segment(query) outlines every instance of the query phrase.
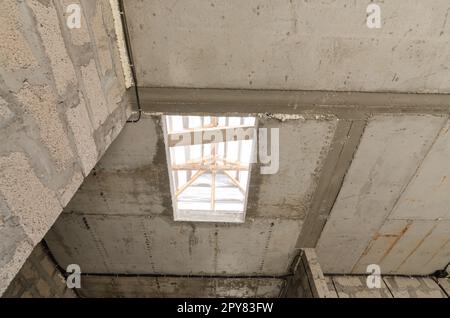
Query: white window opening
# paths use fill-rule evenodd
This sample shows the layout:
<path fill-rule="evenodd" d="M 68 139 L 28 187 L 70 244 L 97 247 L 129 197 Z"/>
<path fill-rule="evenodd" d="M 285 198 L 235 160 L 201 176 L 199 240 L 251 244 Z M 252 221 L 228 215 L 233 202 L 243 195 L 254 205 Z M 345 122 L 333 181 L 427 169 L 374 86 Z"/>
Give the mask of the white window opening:
<path fill-rule="evenodd" d="M 255 117 L 180 116 L 175 115 L 166 115 L 163 120 L 174 215 L 176 221 L 244 222 L 245 218 L 245 213 L 248 193 L 252 155 L 254 148 L 254 137 Z"/>

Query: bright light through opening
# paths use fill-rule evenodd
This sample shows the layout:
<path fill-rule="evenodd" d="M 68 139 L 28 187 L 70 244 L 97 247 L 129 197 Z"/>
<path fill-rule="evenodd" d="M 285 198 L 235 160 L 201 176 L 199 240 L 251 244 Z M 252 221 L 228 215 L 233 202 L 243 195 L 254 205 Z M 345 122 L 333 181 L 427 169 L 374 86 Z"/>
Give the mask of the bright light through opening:
<path fill-rule="evenodd" d="M 251 160 L 254 144 L 254 137 L 255 117 L 178 116 L 164 116 L 165 137 L 173 205 L 174 209 L 174 219 L 180 221 L 240 222 L 244 222 L 250 175 Z"/>

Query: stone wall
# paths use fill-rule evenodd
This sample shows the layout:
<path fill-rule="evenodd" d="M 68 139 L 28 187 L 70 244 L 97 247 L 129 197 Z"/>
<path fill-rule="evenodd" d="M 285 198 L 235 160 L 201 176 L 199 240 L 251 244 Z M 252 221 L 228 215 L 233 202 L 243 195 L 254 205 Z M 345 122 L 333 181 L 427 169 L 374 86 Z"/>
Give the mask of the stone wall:
<path fill-rule="evenodd" d="M 121 130 L 131 111 L 125 93 L 126 89 L 117 46 L 111 7 L 107 0 L 1 0 L 0 5 L 0 104 L 0 295 L 3 293 L 33 249 L 41 240 L 92 168 Z M 78 4 L 81 8 L 81 29 L 69 29 L 66 23 L 68 17 L 67 8 L 68 4 Z"/>
<path fill-rule="evenodd" d="M 78 296 L 72 289 L 67 288 L 65 281 L 53 260 L 49 256 L 47 251 L 42 244 L 38 244 L 13 280 L 9 285 L 2 297 L 5 298 L 46 298 L 50 297 L 73 298 Z"/>

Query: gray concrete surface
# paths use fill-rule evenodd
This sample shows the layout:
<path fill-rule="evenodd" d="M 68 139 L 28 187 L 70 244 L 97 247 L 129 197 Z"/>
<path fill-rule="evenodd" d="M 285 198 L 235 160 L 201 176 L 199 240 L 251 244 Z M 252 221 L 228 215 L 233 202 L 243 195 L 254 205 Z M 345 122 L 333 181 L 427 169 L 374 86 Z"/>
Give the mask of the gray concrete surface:
<path fill-rule="evenodd" d="M 365 273 L 368 264 L 379 264 L 383 274 L 428 275 L 439 269 L 443 269 L 450 260 L 450 248 L 449 241 L 450 233 L 448 199 L 447 169 L 450 156 L 448 152 L 449 134 L 447 117 L 425 116 L 383 116 L 379 115 L 369 121 L 354 159 L 317 245 L 319 260 L 325 273 Z"/>
<path fill-rule="evenodd" d="M 187 1 L 160 0 L 156 1 L 125 1 L 126 9 L 136 61 L 140 86 L 276 89 L 359 91 L 380 91 L 442 93 L 450 93 L 449 53 L 448 2 L 444 0 L 436 0 L 431 3 L 417 0 L 380 1 L 382 25 L 380 29 L 369 29 L 366 25 L 366 7 L 373 1 L 338 0 L 334 1 L 268 0 Z"/>
<path fill-rule="evenodd" d="M 356 276 L 328 275 L 326 278 L 330 291 L 335 298 L 448 298 L 448 291 L 447 294 L 442 286 L 442 282 L 448 284 L 449 279 L 441 279 L 439 284 L 435 278 L 425 277 L 388 276 L 382 277 L 382 284 L 380 289 L 376 288 L 368 289 L 366 282 L 367 276 Z"/>
<path fill-rule="evenodd" d="M 83 285 L 79 292 L 81 297 L 97 298 L 108 297 L 124 297 L 147 298 L 151 297 L 164 298 L 178 297 L 183 298 L 212 297 L 259 297 L 263 298 L 270 297 L 277 298 L 284 283 L 282 279 L 270 278 L 221 278 L 199 277 L 147 277 L 143 276 L 137 277 L 126 277 L 122 276 L 116 277 L 90 275 L 83 277 Z"/>
<path fill-rule="evenodd" d="M 410 115 L 390 114 L 373 116 L 368 122 L 361 137 L 354 140 L 359 144 L 354 155 L 349 155 L 334 169 L 323 170 L 325 163 L 333 158 L 334 149 L 346 141 L 336 137 L 338 124 L 346 123 L 326 116 L 320 119 L 298 117 L 283 121 L 267 115 L 258 116 L 260 127 L 280 127 L 280 172 L 276 175 L 261 175 L 256 168 L 251 176 L 247 217 L 245 224 L 173 222 L 165 154 L 159 115 L 147 115 L 138 124 L 126 127 L 94 169 L 46 237 L 51 250 L 59 264 L 63 267 L 72 262 L 79 264 L 84 272 L 94 274 L 219 275 L 261 275 L 278 276 L 290 273 L 294 258 L 304 243 L 301 234 L 314 205 L 329 197 L 314 196 L 325 175 L 334 176 L 340 168 L 344 171 L 343 185 L 334 204 L 318 214 L 313 214 L 311 224 L 326 221 L 324 232 L 319 225 L 311 234 L 320 239 L 317 248 L 319 262 L 325 273 L 365 273 L 367 264 L 379 263 L 384 274 L 429 274 L 444 267 L 448 260 L 448 225 L 444 204 L 440 208 L 433 204 L 433 213 L 445 217 L 441 219 L 420 217 L 394 218 L 392 212 L 409 185 L 426 165 L 429 156 L 444 155 L 436 165 L 442 173 L 447 158 L 439 140 L 445 137 L 448 118 L 444 115 Z M 408 231 L 402 232 L 406 225 L 411 225 Z"/>
<path fill-rule="evenodd" d="M 69 263 L 78 263 L 84 273 L 187 274 L 247 275 L 285 275 L 298 251 L 295 247 L 321 168 L 322 163 L 327 154 L 336 124 L 336 120 L 288 120 L 284 122 L 274 119 L 260 119 L 260 127 L 281 127 L 280 135 L 283 142 L 280 149 L 280 171 L 273 175 L 260 175 L 258 168 L 251 176 L 246 222 L 242 224 L 174 222 L 170 198 L 169 184 L 160 117 L 144 115 L 141 121 L 134 125 L 127 125 L 94 169 L 46 237 L 49 246 L 59 264 L 64 267 Z"/>
<path fill-rule="evenodd" d="M 293 275 L 287 278 L 283 293 L 283 296 L 289 298 L 331 298 L 333 294 L 331 294 L 319 263 L 314 248 L 306 248 L 301 250 L 301 254 L 296 261 L 295 268 L 293 268 Z"/>
<path fill-rule="evenodd" d="M 88 281 L 84 296 L 120 295 L 195 295 L 184 278 L 191 274 L 203 295 L 229 295 L 227 289 L 239 296 L 274 295 L 280 291 L 280 283 L 290 272 L 301 247 L 317 247 L 318 260 L 326 274 L 364 274 L 368 264 L 379 264 L 383 274 L 427 275 L 446 266 L 450 260 L 449 161 L 449 49 L 447 25 L 448 2 L 437 0 L 432 5 L 419 0 L 382 2 L 382 29 L 375 30 L 365 27 L 367 1 L 229 1 L 125 1 L 144 109 L 148 112 L 137 125 L 127 125 L 114 143 L 108 147 L 120 132 L 129 113 L 113 26 L 107 0 L 4 1 L 0 3 L 1 40 L 0 50 L 0 294 L 4 291 L 31 251 L 66 207 L 45 239 L 59 264 L 79 263 Z M 274 175 L 259 175 L 258 165 L 252 170 L 246 223 L 240 224 L 173 222 L 166 158 L 159 115 L 180 112 L 187 114 L 235 113 L 257 115 L 261 127 L 280 127 L 280 171 Z M 382 290 L 365 290 L 363 278 L 334 276 L 330 282 L 337 296 L 380 296 L 384 297 L 432 295 L 436 286 L 427 280 L 384 279 Z M 82 4 L 84 27 L 78 30 L 66 29 L 64 9 L 69 2 Z M 442 278 L 437 285 L 441 291 L 448 290 L 448 281 Z M 241 275 L 235 282 L 221 277 Z M 150 286 L 147 294 L 140 286 Z M 72 196 L 85 178 L 82 188 Z M 145 275 L 138 278 L 124 274 Z"/>
<path fill-rule="evenodd" d="M 0 294 L 2 294 L 35 246 L 40 241 L 109 145 L 119 133 L 129 115 L 128 105 L 122 71 L 116 50 L 114 26 L 108 1 L 81 1 L 83 15 L 81 29 L 69 29 L 66 24 L 66 5 L 77 1 L 21 1 L 5 0 L 0 3 L 0 115 Z"/>

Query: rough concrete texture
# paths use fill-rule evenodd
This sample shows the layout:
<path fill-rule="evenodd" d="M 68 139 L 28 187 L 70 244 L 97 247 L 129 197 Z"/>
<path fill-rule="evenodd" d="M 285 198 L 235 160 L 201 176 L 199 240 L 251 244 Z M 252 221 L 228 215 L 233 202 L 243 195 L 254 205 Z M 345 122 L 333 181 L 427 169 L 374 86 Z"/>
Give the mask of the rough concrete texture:
<path fill-rule="evenodd" d="M 387 288 L 385 283 L 381 280 L 381 288 L 376 288 L 368 289 L 366 282 L 367 276 L 333 276 L 332 279 L 335 290 L 339 298 L 392 298 L 392 296 Z"/>
<path fill-rule="evenodd" d="M 2 297 L 7 298 L 73 298 L 77 296 L 73 290 L 67 288 L 65 280 L 59 271 L 56 265 L 49 256 L 42 244 L 38 244 L 8 287 Z"/>
<path fill-rule="evenodd" d="M 155 1 L 125 1 L 140 86 L 232 88 L 289 89 L 357 91 L 435 92 L 450 93 L 450 70 L 444 66 L 450 64 L 448 23 L 447 18 L 448 0 L 435 0 L 432 4 L 419 0 L 380 1 L 382 25 L 381 29 L 369 29 L 366 25 L 366 8 L 372 1 L 339 0 L 335 1 L 267 0 L 236 1 L 192 1 L 159 0 Z"/>
<path fill-rule="evenodd" d="M 290 298 L 332 298 L 327 283 L 317 259 L 317 256 L 313 248 L 307 248 L 302 250 L 301 255 L 298 259 L 294 273 L 292 277 L 287 278 L 287 283 L 285 289 L 286 290 L 283 296 Z"/>
<path fill-rule="evenodd" d="M 35 68 L 37 65 L 37 61 L 31 50 L 31 45 L 27 42 L 26 35 L 24 34 L 25 26 L 22 20 L 22 13 L 20 12 L 20 8 L 15 1 L 2 1 L 0 4 L 0 18 L 3 26 L 0 31 L 0 52 L 0 66 L 4 72 L 18 71 L 22 69 Z"/>
<path fill-rule="evenodd" d="M 301 225 L 300 221 L 269 218 L 247 219 L 245 225 L 201 223 L 197 224 L 174 222 L 172 216 L 135 216 L 87 215 L 75 214 L 62 214 L 46 238 L 50 248 L 59 264 L 64 267 L 71 263 L 79 263 L 84 273 L 174 274 L 180 275 L 187 274 L 268 275 L 281 275 L 286 274 L 296 252 L 294 248 L 296 236 Z"/>
<path fill-rule="evenodd" d="M 392 294 L 394 298 L 439 298 L 448 297 L 442 289 L 438 285 L 434 279 L 426 277 L 419 277 L 415 278 L 407 277 L 397 277 L 386 277 L 383 279 Z"/>
<path fill-rule="evenodd" d="M 166 298 L 171 297 L 183 298 L 202 297 L 277 297 L 283 285 L 283 280 L 274 278 L 223 278 L 201 277 L 126 277 L 123 276 L 115 277 L 90 275 L 82 277 L 83 285 L 79 291 L 80 297 L 134 297 L 139 298 L 162 297 Z"/>
<path fill-rule="evenodd" d="M 382 286 L 379 290 L 378 288 L 368 289 L 366 282 L 367 276 L 334 276 L 326 276 L 328 283 L 328 287 L 335 298 L 448 298 L 448 295 L 442 287 L 438 284 L 434 278 L 424 277 L 384 276 L 381 282 Z"/>
<path fill-rule="evenodd" d="M 249 191 L 249 199 L 247 205 L 247 216 L 277 216 L 281 217 L 305 219 L 312 197 L 316 188 L 323 162 L 328 153 L 337 124 L 335 119 L 314 120 L 298 119 L 287 120 L 270 118 L 266 119 L 260 118 L 259 128 L 279 128 L 280 154 L 279 171 L 275 174 L 261 174 L 258 166 L 252 170 L 251 181 Z"/>
<path fill-rule="evenodd" d="M 44 186 L 33 172 L 29 161 L 23 153 L 13 153 L 8 156 L 4 156 L 0 158 L 0 168 L 2 194 L 6 204 L 10 208 L 11 217 L 16 217 L 21 227 L 33 244 L 39 243 L 43 236 L 56 219 L 62 207 L 61 206 L 54 192 Z"/>
<path fill-rule="evenodd" d="M 260 275 L 279 276 L 289 273 L 291 264 L 298 251 L 295 246 L 306 212 L 305 208 L 308 204 L 336 125 L 335 120 L 289 120 L 282 122 L 275 119 L 260 119 L 259 127 L 278 127 L 283 140 L 280 151 L 280 175 L 259 176 L 259 169 L 255 167 L 255 175 L 251 175 L 249 205 L 245 224 L 174 222 L 170 193 L 164 142 L 159 117 L 145 115 L 138 124 L 127 125 L 99 162 L 48 234 L 46 240 L 58 263 L 63 267 L 70 263 L 79 263 L 84 273 L 125 274 L 229 275 Z M 296 171 L 293 167 L 303 166 L 303 170 Z"/>
<path fill-rule="evenodd" d="M 450 259 L 450 212 L 448 205 L 450 187 L 447 181 L 449 175 L 448 164 L 450 157 L 449 148 L 450 142 L 448 118 L 436 116 L 379 116 L 373 118 L 368 124 L 357 151 L 319 241 L 317 248 L 319 260 L 325 273 L 365 273 L 368 264 L 379 264 L 383 274 L 404 274 L 427 275 L 444 268 Z"/>
<path fill-rule="evenodd" d="M 439 278 L 438 277 L 437 282 L 441 288 L 449 298 L 450 294 L 450 277 L 446 277 L 448 278 Z"/>
<path fill-rule="evenodd" d="M 4 291 L 35 245 L 40 241 L 79 186 L 109 145 L 119 133 L 129 115 L 128 103 L 125 93 L 124 81 L 116 47 L 110 8 L 107 0 L 91 1 L 82 1 L 82 27 L 79 32 L 68 29 L 65 18 L 67 1 L 21 1 L 5 0 L 0 2 L 0 23 L 4 26 L 0 31 L 0 222 L 0 295 Z M 89 9 L 90 20 L 86 20 L 86 9 Z"/>

